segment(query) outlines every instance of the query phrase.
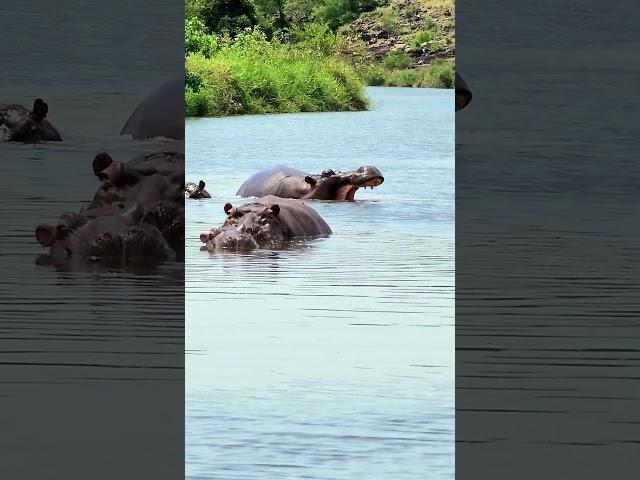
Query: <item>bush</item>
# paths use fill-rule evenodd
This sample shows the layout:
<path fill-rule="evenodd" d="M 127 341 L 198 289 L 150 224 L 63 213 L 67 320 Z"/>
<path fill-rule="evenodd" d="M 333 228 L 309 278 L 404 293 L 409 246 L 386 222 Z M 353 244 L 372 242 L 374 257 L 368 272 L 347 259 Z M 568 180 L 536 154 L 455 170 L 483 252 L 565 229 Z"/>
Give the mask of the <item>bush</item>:
<path fill-rule="evenodd" d="M 391 8 L 382 9 L 377 21 L 378 25 L 384 30 L 391 31 L 389 32 L 394 32 L 397 26 L 398 22 L 398 18 Z"/>
<path fill-rule="evenodd" d="M 410 56 L 401 52 L 395 51 L 389 53 L 385 58 L 383 62 L 383 67 L 388 70 L 405 69 L 409 68 L 412 64 L 412 60 Z"/>
<path fill-rule="evenodd" d="M 455 65 L 451 62 L 443 62 L 435 61 L 427 69 L 428 75 L 430 79 L 428 86 L 434 88 L 445 88 L 449 89 L 454 88 L 455 82 Z"/>
<path fill-rule="evenodd" d="M 427 45 L 433 40 L 435 36 L 435 32 L 431 30 L 419 30 L 411 37 L 411 46 L 415 49 L 422 49 L 427 43 Z"/>
<path fill-rule="evenodd" d="M 312 10 L 314 18 L 320 22 L 328 24 L 334 31 L 340 26 L 355 20 L 362 13 L 370 11 L 378 6 L 377 0 L 324 0 Z"/>
<path fill-rule="evenodd" d="M 193 79 L 185 88 L 185 107 L 188 116 L 216 116 L 249 113 L 265 113 L 364 110 L 368 105 L 362 82 L 353 67 L 336 57 L 319 54 L 317 50 L 304 50 L 294 45 L 284 43 L 274 38 L 270 43 L 261 32 L 241 33 L 233 40 L 219 40 L 220 47 L 210 59 L 198 53 L 187 56 L 185 64 L 188 78 Z"/>
<path fill-rule="evenodd" d="M 376 66 L 371 66 L 365 69 L 362 73 L 362 77 L 366 84 L 370 86 L 381 86 L 385 84 L 386 76 L 385 70 L 383 68 Z"/>
<path fill-rule="evenodd" d="M 205 25 L 199 18 L 195 17 L 185 21 L 185 56 L 191 53 L 199 53 L 208 58 L 216 51 L 217 47 L 216 37 L 207 34 Z"/>
<path fill-rule="evenodd" d="M 386 83 L 388 86 L 403 87 L 411 87 L 418 86 L 419 75 L 416 70 L 406 69 L 393 71 L 388 78 Z"/>
<path fill-rule="evenodd" d="M 234 36 L 248 28 L 252 28 L 258 24 L 255 8 L 253 4 L 250 0 L 208 0 L 201 8 L 200 15 L 204 24 L 210 33 L 218 33 L 227 32 L 231 35 Z"/>

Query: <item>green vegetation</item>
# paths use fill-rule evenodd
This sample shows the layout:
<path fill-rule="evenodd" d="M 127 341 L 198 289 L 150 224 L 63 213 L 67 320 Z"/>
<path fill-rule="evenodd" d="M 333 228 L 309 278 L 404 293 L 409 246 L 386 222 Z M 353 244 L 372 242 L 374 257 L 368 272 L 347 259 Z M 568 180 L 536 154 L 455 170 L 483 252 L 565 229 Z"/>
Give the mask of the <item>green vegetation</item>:
<path fill-rule="evenodd" d="M 454 9 L 452 0 L 186 0 L 185 47 L 185 101 L 187 116 L 215 116 L 257 113 L 265 113 L 362 110 L 369 106 L 364 92 L 364 85 L 412 87 L 453 88 L 455 67 Z"/>
<path fill-rule="evenodd" d="M 321 42 L 319 49 L 301 48 L 295 43 L 284 42 L 277 38 L 268 41 L 263 33 L 257 30 L 239 34 L 232 40 L 228 37 L 223 38 L 217 46 L 217 50 L 209 58 L 202 52 L 195 51 L 187 55 L 185 64 L 187 77 L 185 99 L 187 116 L 215 116 L 254 113 L 269 113 L 360 110 L 367 108 L 368 104 L 360 78 L 352 66 L 332 55 L 324 55 L 327 46 Z"/>

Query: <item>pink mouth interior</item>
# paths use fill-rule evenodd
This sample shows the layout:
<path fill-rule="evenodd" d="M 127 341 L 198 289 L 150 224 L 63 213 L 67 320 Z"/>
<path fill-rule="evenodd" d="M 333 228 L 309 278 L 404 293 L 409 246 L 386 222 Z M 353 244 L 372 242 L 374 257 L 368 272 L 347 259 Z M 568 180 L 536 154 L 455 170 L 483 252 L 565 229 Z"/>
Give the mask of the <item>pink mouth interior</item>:
<path fill-rule="evenodd" d="M 355 195 L 358 189 L 362 187 L 366 188 L 368 187 L 372 188 L 381 184 L 383 182 L 378 177 L 369 181 L 362 185 L 358 186 L 347 184 L 341 187 L 337 192 L 336 196 L 336 200 L 345 201 L 354 201 Z"/>

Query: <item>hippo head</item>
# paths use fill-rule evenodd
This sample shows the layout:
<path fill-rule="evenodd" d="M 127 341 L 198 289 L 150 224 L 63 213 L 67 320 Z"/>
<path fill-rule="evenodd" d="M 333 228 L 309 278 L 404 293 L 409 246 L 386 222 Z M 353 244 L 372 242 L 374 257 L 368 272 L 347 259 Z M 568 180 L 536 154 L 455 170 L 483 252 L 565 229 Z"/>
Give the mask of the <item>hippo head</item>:
<path fill-rule="evenodd" d="M 94 173 L 100 180 L 109 182 L 110 184 L 115 185 L 119 184 L 122 180 L 124 176 L 124 165 L 118 161 L 114 161 L 108 153 L 103 152 L 95 156 L 92 165 Z"/>
<path fill-rule="evenodd" d="M 362 166 L 356 170 L 345 172 L 335 171 L 331 169 L 324 170 L 321 175 L 306 176 L 304 180 L 309 186 L 309 192 L 302 197 L 304 198 L 326 200 L 353 201 L 356 193 L 359 188 L 373 188 L 383 183 L 384 178 L 379 170 L 373 166 Z"/>
<path fill-rule="evenodd" d="M 234 208 L 229 202 L 223 207 L 227 217 L 222 227 L 212 230 L 208 233 L 201 234 L 200 238 L 202 242 L 206 244 L 208 249 L 221 248 L 240 251 L 246 251 L 261 247 L 265 248 L 278 248 L 285 238 L 279 220 L 280 208 L 278 204 L 249 204 Z"/>
<path fill-rule="evenodd" d="M 105 261 L 120 260 L 131 261 L 151 259 L 164 260 L 175 255 L 156 227 L 139 223 L 144 212 L 138 204 L 127 210 L 115 206 L 91 209 L 77 213 L 64 213 L 55 225 L 40 224 L 36 227 L 35 234 L 37 241 L 44 247 L 49 249 L 48 257 L 55 264 L 64 264 L 75 258 L 81 258 L 97 261 Z"/>
<path fill-rule="evenodd" d="M 33 109 L 26 115 L 21 114 L 14 117 L 14 122 L 11 135 L 11 141 L 24 142 L 57 141 L 63 140 L 57 131 L 45 118 L 48 113 L 48 106 L 40 97 L 34 101 Z"/>

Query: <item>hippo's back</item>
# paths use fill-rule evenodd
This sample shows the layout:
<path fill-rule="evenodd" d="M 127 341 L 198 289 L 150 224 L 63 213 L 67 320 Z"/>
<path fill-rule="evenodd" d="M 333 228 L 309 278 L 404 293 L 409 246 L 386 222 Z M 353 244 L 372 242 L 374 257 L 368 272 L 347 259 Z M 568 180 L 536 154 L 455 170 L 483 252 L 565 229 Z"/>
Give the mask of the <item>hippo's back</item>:
<path fill-rule="evenodd" d="M 285 166 L 277 166 L 268 168 L 256 173 L 247 179 L 238 190 L 237 195 L 244 197 L 262 197 L 268 195 L 272 195 L 278 190 L 278 182 L 283 178 L 289 176 L 298 176 L 305 177 L 305 173 L 297 169 Z"/>
<path fill-rule="evenodd" d="M 150 93 L 140 104 L 132 114 L 123 128 L 120 134 L 131 135 L 135 139 L 145 139 L 161 137 L 180 140 L 184 139 L 184 78 L 180 77 L 163 84 Z"/>
<path fill-rule="evenodd" d="M 278 215 L 283 233 L 287 238 L 306 237 L 313 237 L 327 235 L 332 233 L 331 229 L 321 216 L 312 208 L 300 200 L 294 199 L 288 199 L 269 195 L 256 200 L 256 203 L 269 205 L 278 204 L 280 211 Z"/>

